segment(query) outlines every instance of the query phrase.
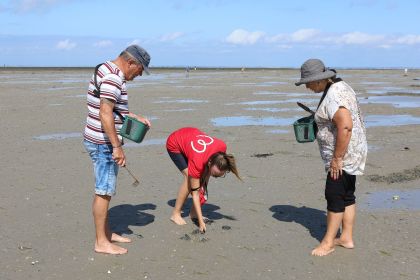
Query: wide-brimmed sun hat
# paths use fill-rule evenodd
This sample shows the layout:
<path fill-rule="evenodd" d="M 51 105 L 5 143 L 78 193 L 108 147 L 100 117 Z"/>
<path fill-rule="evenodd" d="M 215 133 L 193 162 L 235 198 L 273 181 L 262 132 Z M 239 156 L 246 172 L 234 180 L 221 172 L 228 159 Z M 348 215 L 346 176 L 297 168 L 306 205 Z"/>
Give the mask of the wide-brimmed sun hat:
<path fill-rule="evenodd" d="M 325 67 L 324 63 L 321 60 L 317 59 L 309 59 L 303 63 L 301 67 L 301 79 L 297 82 L 294 84 L 297 86 L 311 82 L 331 78 L 335 76 L 336 72 Z"/>

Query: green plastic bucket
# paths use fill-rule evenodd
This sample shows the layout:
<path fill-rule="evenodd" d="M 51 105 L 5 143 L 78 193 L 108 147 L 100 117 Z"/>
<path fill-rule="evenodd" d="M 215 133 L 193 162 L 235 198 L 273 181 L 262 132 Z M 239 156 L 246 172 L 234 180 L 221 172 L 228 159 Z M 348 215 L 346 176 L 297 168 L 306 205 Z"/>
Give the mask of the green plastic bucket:
<path fill-rule="evenodd" d="M 134 118 L 127 116 L 124 121 L 122 127 L 120 131 L 120 135 L 124 137 L 137 143 L 141 143 L 143 140 L 149 128 L 148 126 Z"/>
<path fill-rule="evenodd" d="M 317 127 L 313 115 L 310 116 L 301 118 L 294 122 L 293 127 L 294 125 L 294 131 L 296 140 L 300 143 L 313 142 L 316 138 Z"/>

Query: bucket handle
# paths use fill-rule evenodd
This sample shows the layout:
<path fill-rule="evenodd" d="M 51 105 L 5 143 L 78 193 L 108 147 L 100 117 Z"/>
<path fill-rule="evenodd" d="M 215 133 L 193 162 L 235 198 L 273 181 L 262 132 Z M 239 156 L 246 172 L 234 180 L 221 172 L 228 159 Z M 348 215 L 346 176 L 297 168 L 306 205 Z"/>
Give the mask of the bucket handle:
<path fill-rule="evenodd" d="M 315 112 L 305 105 L 299 102 L 297 102 L 297 105 L 306 111 L 312 114 L 313 116 L 315 113 Z"/>

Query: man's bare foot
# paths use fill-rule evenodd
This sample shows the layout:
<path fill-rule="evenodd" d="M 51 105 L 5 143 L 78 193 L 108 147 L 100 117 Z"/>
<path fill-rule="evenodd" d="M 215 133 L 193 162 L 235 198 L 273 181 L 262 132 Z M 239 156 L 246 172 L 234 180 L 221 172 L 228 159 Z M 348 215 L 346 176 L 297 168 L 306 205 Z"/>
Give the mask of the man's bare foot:
<path fill-rule="evenodd" d="M 100 253 L 106 254 L 110 254 L 117 255 L 125 254 L 129 251 L 127 249 L 111 243 L 105 243 L 100 245 L 97 243 L 95 243 L 95 252 Z"/>
<path fill-rule="evenodd" d="M 113 233 L 112 232 L 111 241 L 115 242 L 126 243 L 130 243 L 131 241 L 131 239 L 126 237 L 124 237 L 115 233 Z"/>
<path fill-rule="evenodd" d="M 325 256 L 331 253 L 335 250 L 334 247 L 335 246 L 330 246 L 326 244 L 322 243 L 314 249 L 311 253 L 311 255 L 316 256 Z"/>
<path fill-rule="evenodd" d="M 170 219 L 172 221 L 176 224 L 179 225 L 183 225 L 187 224 L 185 220 L 179 215 L 172 215 Z"/>
<path fill-rule="evenodd" d="M 351 241 L 343 240 L 340 238 L 336 238 L 334 241 L 334 245 L 343 247 L 348 249 L 352 249 L 354 248 L 354 244 L 352 240 Z"/>

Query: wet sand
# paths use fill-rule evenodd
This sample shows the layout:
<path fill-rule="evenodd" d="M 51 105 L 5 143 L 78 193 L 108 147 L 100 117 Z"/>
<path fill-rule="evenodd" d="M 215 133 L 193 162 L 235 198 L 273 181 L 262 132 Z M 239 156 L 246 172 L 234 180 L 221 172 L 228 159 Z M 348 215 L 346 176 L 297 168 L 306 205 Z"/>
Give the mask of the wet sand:
<path fill-rule="evenodd" d="M 117 194 L 112 200 L 109 214 L 112 229 L 133 238 L 127 255 L 111 256 L 93 253 L 94 230 L 91 209 L 93 190 L 92 164 L 82 145 L 81 135 L 86 117 L 85 93 L 92 70 L 1 70 L 0 74 L 2 162 L 0 170 L 3 192 L 0 198 L 0 235 L 2 242 L 0 253 L 0 279 L 420 279 L 420 209 L 405 201 L 411 197 L 398 194 L 407 193 L 419 196 L 420 115 L 419 102 L 420 71 L 410 71 L 408 76 L 403 76 L 403 70 L 343 70 L 338 72 L 358 92 L 368 128 L 369 153 L 365 176 L 358 177 L 357 186 L 358 209 L 355 233 L 356 248 L 352 250 L 340 248 L 327 257 L 314 257 L 309 254 L 325 233 L 325 203 L 323 195 L 325 176 L 316 143 L 300 144 L 295 141 L 291 124 L 296 119 L 307 114 L 294 103 L 300 101 L 314 109 L 320 96 L 292 83 L 298 79 L 298 70 L 255 70 L 239 71 L 203 70 L 191 71 L 186 79 L 184 71 L 160 70 L 148 77 L 140 78 L 129 85 L 130 110 L 152 118 L 152 127 L 142 145 L 127 143 L 125 150 L 130 170 L 140 179 L 140 185 L 133 188 L 131 178 L 125 169 L 120 170 Z M 184 126 L 195 126 L 227 142 L 228 151 L 236 155 L 244 184 L 230 176 L 224 179 L 211 179 L 209 186 L 209 203 L 204 208 L 204 214 L 212 221 L 204 235 L 198 234 L 191 220 L 186 226 L 175 226 L 169 218 L 182 177 L 167 155 L 164 144 L 166 138 L 173 130 Z M 371 201 L 373 195 L 385 191 L 381 208 Z M 381 98 L 395 95 L 398 99 Z"/>

